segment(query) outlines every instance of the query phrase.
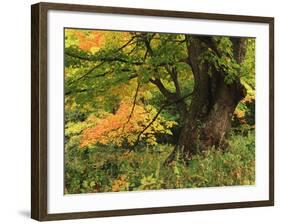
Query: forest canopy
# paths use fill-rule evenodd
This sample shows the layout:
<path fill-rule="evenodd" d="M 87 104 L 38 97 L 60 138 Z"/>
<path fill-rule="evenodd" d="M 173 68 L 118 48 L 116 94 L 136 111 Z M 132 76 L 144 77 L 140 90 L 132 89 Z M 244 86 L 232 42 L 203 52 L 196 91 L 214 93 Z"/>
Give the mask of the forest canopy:
<path fill-rule="evenodd" d="M 100 192 L 111 191 L 174 188 L 252 184 L 254 180 L 254 139 L 255 117 L 255 39 L 242 37 L 207 36 L 180 34 L 104 31 L 100 30 L 65 29 L 65 132 L 66 184 L 65 189 L 67 193 Z"/>

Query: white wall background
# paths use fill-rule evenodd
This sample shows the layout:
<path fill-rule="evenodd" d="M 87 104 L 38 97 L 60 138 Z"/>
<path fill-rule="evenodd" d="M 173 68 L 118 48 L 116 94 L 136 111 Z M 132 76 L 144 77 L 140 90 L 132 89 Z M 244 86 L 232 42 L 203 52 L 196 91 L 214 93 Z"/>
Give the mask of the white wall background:
<path fill-rule="evenodd" d="M 37 2 L 29 0 L 23 1 L 19 0 L 1 1 L 0 16 L 0 78 L 0 150 L 0 223 L 26 224 L 37 223 L 29 218 L 30 214 L 30 40 L 30 5 Z M 280 68 L 280 58 L 281 46 L 279 41 L 281 37 L 280 29 L 281 23 L 280 7 L 278 0 L 176 0 L 169 1 L 153 0 L 148 1 L 144 0 L 79 0 L 55 0 L 59 2 L 116 6 L 191 11 L 263 16 L 275 16 L 275 82 L 276 86 L 275 97 L 275 137 L 276 185 L 276 207 L 238 209 L 170 214 L 153 215 L 122 217 L 76 220 L 63 221 L 51 223 L 95 223 L 99 224 L 156 223 L 175 223 L 214 224 L 268 223 L 273 224 L 281 222 L 281 196 L 280 192 L 281 182 L 281 155 L 280 151 L 281 147 L 280 135 L 281 131 L 281 121 L 280 117 L 281 111 L 281 88 L 277 88 L 279 82 L 281 85 Z"/>

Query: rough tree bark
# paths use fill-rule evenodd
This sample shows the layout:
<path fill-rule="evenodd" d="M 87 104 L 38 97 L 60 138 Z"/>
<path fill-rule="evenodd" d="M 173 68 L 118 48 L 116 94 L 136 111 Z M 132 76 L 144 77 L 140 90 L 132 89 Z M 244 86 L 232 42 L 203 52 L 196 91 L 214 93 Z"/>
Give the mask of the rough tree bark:
<path fill-rule="evenodd" d="M 225 137 L 231 126 L 231 119 L 235 109 L 240 100 L 246 96 L 246 90 L 238 78 L 232 84 L 226 84 L 224 80 L 226 74 L 221 70 L 216 70 L 214 66 L 209 62 L 199 63 L 200 55 L 208 48 L 210 48 L 219 55 L 219 50 L 217 49 L 215 44 L 210 37 L 198 37 L 190 39 L 187 46 L 188 54 L 188 64 L 191 66 L 195 83 L 193 93 L 193 97 L 188 112 L 184 118 L 182 129 L 176 147 L 164 163 L 169 164 L 178 156 L 186 162 L 190 160 L 191 156 L 200 151 L 214 147 L 226 148 Z M 233 56 L 237 63 L 241 64 L 244 58 L 246 49 L 246 43 L 244 38 L 231 38 L 233 52 Z"/>

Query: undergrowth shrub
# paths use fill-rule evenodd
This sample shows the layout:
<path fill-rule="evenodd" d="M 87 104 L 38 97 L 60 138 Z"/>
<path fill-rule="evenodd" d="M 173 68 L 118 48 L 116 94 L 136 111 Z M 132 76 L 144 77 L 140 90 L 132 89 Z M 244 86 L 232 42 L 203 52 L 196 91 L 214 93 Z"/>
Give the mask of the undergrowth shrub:
<path fill-rule="evenodd" d="M 173 189 L 178 188 L 212 187 L 219 186 L 250 185 L 255 184 L 255 143 L 254 132 L 250 131 L 245 135 L 230 135 L 229 140 L 229 148 L 222 150 L 213 148 L 196 155 L 192 159 L 187 167 L 179 161 L 175 161 L 170 167 L 163 166 L 164 161 L 173 149 L 174 146 L 166 144 L 165 145 L 145 146 L 135 151 L 130 151 L 118 148 L 112 145 L 106 146 L 96 145 L 82 150 L 74 145 L 79 141 L 66 146 L 65 157 L 65 192 L 72 194 L 78 193 L 132 191 L 139 190 Z"/>

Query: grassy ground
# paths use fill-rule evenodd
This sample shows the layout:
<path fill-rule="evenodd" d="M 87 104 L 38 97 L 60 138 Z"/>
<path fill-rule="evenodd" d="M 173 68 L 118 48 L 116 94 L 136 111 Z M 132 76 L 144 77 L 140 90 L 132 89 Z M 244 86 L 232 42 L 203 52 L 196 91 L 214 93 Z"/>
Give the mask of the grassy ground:
<path fill-rule="evenodd" d="M 255 141 L 253 132 L 249 132 L 246 136 L 241 136 L 237 135 L 229 137 L 229 148 L 224 151 L 216 149 L 212 149 L 195 156 L 187 167 L 176 161 L 169 167 L 164 167 L 163 163 L 174 147 L 170 145 L 160 145 L 153 147 L 145 147 L 137 151 L 133 152 L 108 146 L 97 146 L 82 150 L 77 147 L 69 147 L 66 151 L 65 158 L 66 162 L 65 167 L 65 192 L 70 194 L 81 193 L 123 191 L 146 190 L 186 188 L 221 186 L 246 185 L 250 185 L 255 184 Z"/>

